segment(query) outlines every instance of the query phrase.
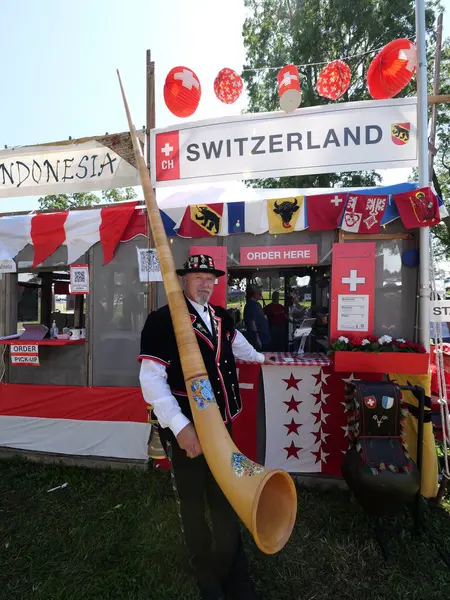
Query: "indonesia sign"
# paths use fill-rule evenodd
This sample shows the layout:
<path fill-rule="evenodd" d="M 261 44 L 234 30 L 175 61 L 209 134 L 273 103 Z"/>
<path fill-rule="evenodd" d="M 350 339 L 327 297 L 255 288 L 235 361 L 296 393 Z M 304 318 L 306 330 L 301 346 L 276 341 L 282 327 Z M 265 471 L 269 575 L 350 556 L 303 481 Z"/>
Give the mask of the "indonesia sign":
<path fill-rule="evenodd" d="M 152 180 L 155 187 L 236 179 L 251 179 L 360 170 L 411 167 L 417 166 L 417 123 L 415 98 L 395 99 L 358 102 L 302 108 L 290 114 L 278 112 L 243 115 L 218 119 L 180 124 L 177 128 L 156 129 L 151 131 Z"/>
<path fill-rule="evenodd" d="M 123 133 L 94 138 L 84 139 L 39 146 L 28 146 L 0 151 L 0 198 L 19 196 L 29 196 L 93 191 L 139 185 L 139 177 L 135 163 L 130 134 Z"/>

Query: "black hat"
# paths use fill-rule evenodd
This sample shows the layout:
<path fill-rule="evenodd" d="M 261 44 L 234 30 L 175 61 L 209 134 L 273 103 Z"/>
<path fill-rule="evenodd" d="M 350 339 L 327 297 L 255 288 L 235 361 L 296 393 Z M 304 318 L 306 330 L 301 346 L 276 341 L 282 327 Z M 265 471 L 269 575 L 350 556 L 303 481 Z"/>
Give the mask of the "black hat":
<path fill-rule="evenodd" d="M 192 272 L 211 273 L 218 277 L 223 276 L 226 272 L 215 268 L 214 259 L 210 256 L 202 254 L 199 255 L 194 255 L 190 256 L 184 264 L 182 269 L 177 269 L 176 271 L 179 276 L 182 276 Z"/>

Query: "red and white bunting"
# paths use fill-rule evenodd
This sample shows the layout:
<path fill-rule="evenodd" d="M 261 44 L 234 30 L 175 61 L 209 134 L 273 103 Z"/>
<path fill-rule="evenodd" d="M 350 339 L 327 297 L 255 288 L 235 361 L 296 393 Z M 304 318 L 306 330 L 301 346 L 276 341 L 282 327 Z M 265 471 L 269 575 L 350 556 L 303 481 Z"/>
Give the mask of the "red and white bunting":
<path fill-rule="evenodd" d="M 104 256 L 104 265 L 112 260 L 116 248 L 128 226 L 130 221 L 134 214 L 137 201 L 124 204 L 116 205 L 100 209 L 83 211 L 79 210 L 31 215 L 8 216 L 0 218 L 0 260 L 13 259 L 28 244 L 32 244 L 34 249 L 33 267 L 39 266 L 62 245 L 67 246 L 68 264 L 72 263 L 79 258 L 96 243 L 100 241 L 102 245 Z"/>

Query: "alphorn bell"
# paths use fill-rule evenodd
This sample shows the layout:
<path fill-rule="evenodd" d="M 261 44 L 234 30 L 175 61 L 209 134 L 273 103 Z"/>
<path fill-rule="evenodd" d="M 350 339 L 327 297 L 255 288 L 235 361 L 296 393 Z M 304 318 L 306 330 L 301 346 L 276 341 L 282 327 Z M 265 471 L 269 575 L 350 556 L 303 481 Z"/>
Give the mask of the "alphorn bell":
<path fill-rule="evenodd" d="M 146 203 L 149 222 L 154 238 L 183 372 L 187 392 L 196 430 L 203 453 L 214 478 L 239 517 L 251 533 L 259 549 L 266 554 L 273 554 L 282 549 L 289 539 L 295 523 L 297 507 L 297 498 L 295 485 L 289 474 L 282 470 L 270 470 L 251 461 L 240 452 L 233 442 L 222 420 L 198 345 L 167 237 L 164 228 L 146 164 L 131 116 L 119 71 L 117 71 L 137 165 Z"/>

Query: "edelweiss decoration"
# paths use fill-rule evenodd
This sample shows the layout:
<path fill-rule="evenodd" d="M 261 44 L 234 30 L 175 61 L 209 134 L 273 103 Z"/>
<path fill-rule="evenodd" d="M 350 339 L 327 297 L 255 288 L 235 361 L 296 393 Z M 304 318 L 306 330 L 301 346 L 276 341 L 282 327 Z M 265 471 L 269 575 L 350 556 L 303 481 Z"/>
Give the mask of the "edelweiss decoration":
<path fill-rule="evenodd" d="M 222 102 L 228 104 L 234 103 L 241 95 L 243 88 L 243 82 L 241 77 L 233 70 L 229 68 L 223 68 L 218 74 L 214 82 L 214 91 L 217 98 Z"/>
<path fill-rule="evenodd" d="M 199 410 L 203 410 L 207 408 L 210 404 L 216 404 L 216 402 L 212 388 L 209 379 L 194 379 L 191 383 L 191 389 L 193 393 L 194 400 Z"/>
<path fill-rule="evenodd" d="M 233 451 L 231 460 L 232 466 L 234 472 L 237 477 L 248 476 L 252 476 L 259 473 L 263 472 L 263 467 L 255 463 L 240 453 L 234 452 Z"/>

